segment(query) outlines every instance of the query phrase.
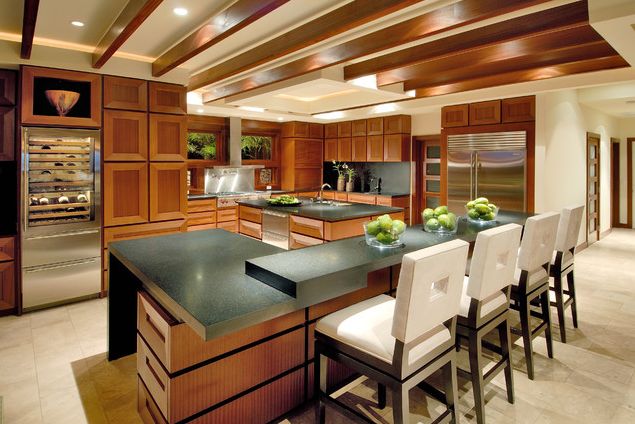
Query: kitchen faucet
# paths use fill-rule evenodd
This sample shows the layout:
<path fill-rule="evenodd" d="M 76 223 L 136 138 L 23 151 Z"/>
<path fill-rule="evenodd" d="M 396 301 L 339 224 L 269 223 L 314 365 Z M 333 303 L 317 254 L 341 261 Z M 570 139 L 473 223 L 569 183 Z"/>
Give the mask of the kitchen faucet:
<path fill-rule="evenodd" d="M 322 202 L 323 200 L 323 190 L 326 186 L 327 187 L 330 189 L 332 189 L 332 188 L 329 183 L 324 183 L 321 187 L 319 191 L 318 196 L 316 199 L 316 202 Z"/>

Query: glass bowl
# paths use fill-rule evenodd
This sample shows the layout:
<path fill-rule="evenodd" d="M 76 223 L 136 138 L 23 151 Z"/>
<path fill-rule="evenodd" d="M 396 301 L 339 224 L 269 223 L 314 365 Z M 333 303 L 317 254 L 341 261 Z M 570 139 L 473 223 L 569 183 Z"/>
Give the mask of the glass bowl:
<path fill-rule="evenodd" d="M 459 221 L 460 217 L 458 217 L 454 214 L 452 212 L 449 218 L 442 218 L 440 221 L 438 218 L 432 218 L 426 219 L 422 212 L 423 229 L 427 232 L 444 235 L 449 235 L 456 234 L 458 229 Z M 450 221 L 446 220 L 450 219 Z"/>
<path fill-rule="evenodd" d="M 372 235 L 368 233 L 368 225 L 373 221 L 368 221 L 363 224 L 364 232 L 366 244 L 370 246 L 382 248 L 393 248 L 400 247 L 404 245 L 399 239 L 399 235 L 393 232 L 388 232 L 382 231 L 376 235 Z"/>
<path fill-rule="evenodd" d="M 466 207 L 466 217 L 467 221 L 471 223 L 482 224 L 492 223 L 496 222 L 496 219 L 498 215 L 499 209 L 498 207 L 490 208 L 490 213 L 479 213 L 478 217 L 474 217 L 470 216 L 470 209 Z M 477 214 L 473 212 L 474 216 Z"/>

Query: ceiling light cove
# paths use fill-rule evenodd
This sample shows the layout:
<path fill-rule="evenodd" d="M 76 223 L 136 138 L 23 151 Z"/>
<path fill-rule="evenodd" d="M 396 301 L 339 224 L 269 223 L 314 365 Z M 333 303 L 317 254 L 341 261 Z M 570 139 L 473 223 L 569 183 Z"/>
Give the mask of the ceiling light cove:
<path fill-rule="evenodd" d="M 393 112 L 397 110 L 397 107 L 395 103 L 384 103 L 386 104 L 381 104 L 373 107 L 372 112 L 373 113 L 377 114 L 382 113 L 386 113 Z"/>
<path fill-rule="evenodd" d="M 372 89 L 377 89 L 377 78 L 375 74 L 371 74 L 373 75 L 369 75 L 357 78 L 347 81 L 350 84 L 361 87 Z"/>
<path fill-rule="evenodd" d="M 178 7 L 173 9 L 173 13 L 178 16 L 185 16 L 188 14 L 188 10 L 187 9 L 180 7 Z"/>
<path fill-rule="evenodd" d="M 344 113 L 341 111 L 332 111 L 334 112 L 320 113 L 312 115 L 314 118 L 326 120 L 330 120 L 339 119 L 344 117 Z"/>
<path fill-rule="evenodd" d="M 86 25 L 83 22 L 79 21 L 72 21 L 71 24 L 72 25 L 76 27 L 83 27 Z"/>
<path fill-rule="evenodd" d="M 239 109 L 246 110 L 244 111 L 259 112 L 264 112 L 266 109 L 258 107 L 248 106 L 239 106 Z"/>

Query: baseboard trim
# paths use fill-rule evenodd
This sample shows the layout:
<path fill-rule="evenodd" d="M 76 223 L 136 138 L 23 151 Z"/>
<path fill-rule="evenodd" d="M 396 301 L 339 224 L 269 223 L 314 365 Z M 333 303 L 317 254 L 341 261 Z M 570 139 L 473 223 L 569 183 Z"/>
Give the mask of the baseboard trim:
<path fill-rule="evenodd" d="M 614 227 L 612 228 L 622 228 L 629 229 L 632 227 L 629 227 L 627 223 L 620 223 L 612 226 Z"/>
<path fill-rule="evenodd" d="M 604 238 L 610 234 L 612 230 L 612 228 L 610 228 L 605 231 L 600 233 L 599 238 L 600 240 Z"/>
<path fill-rule="evenodd" d="M 576 247 L 575 252 L 576 254 L 580 252 L 588 247 L 588 245 L 587 241 L 584 241 L 577 246 Z"/>

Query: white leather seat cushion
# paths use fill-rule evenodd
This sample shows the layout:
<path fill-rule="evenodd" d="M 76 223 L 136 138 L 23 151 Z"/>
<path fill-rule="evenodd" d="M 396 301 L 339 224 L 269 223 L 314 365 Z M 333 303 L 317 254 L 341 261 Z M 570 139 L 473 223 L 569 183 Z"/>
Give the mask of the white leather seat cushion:
<path fill-rule="evenodd" d="M 507 302 L 507 298 L 502 291 L 498 291 L 482 301 L 480 312 L 480 319 Z M 472 298 L 466 294 L 469 282 L 469 277 L 465 275 L 464 279 L 461 297 L 459 313 L 462 317 L 468 318 L 470 305 Z"/>
<path fill-rule="evenodd" d="M 395 299 L 386 295 L 382 295 L 363 301 L 328 315 L 317 322 L 316 330 L 332 338 L 354 347 L 359 350 L 371 355 L 388 363 L 393 363 L 395 339 L 391 334 L 395 303 Z M 438 346 L 451 339 L 450 333 L 444 325 L 440 325 L 430 331 L 428 336 L 421 342 L 410 350 L 409 357 L 409 364 L 412 364 Z"/>

